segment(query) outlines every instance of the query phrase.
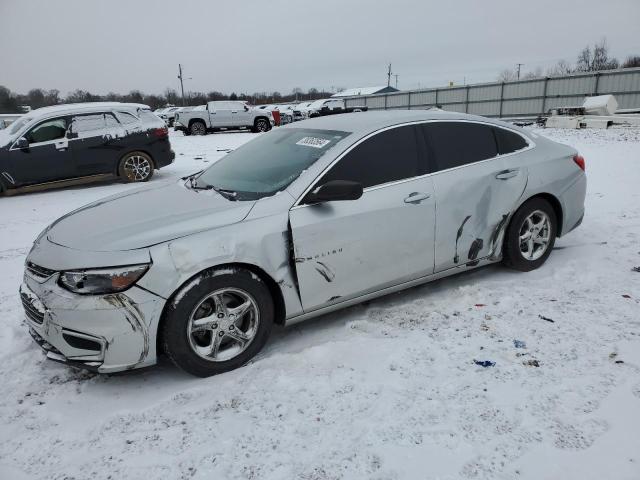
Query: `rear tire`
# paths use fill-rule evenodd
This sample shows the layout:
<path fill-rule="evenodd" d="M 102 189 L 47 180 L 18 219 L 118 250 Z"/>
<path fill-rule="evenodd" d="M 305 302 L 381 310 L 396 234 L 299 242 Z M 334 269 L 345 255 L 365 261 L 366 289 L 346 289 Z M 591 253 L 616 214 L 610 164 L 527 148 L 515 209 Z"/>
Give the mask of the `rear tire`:
<path fill-rule="evenodd" d="M 538 268 L 547 260 L 555 243 L 557 228 L 557 219 L 555 211 L 549 202 L 541 198 L 533 198 L 524 203 L 516 212 L 512 218 L 507 229 L 504 246 L 503 259 L 504 264 L 516 270 L 523 271 L 530 271 Z"/>
<path fill-rule="evenodd" d="M 205 135 L 206 133 L 206 125 L 201 121 L 193 121 L 189 127 L 190 134 L 195 135 Z"/>
<path fill-rule="evenodd" d="M 127 154 L 120 160 L 118 170 L 119 175 L 126 183 L 141 182 L 146 182 L 153 176 L 155 165 L 151 157 L 146 153 L 138 151 L 134 151 Z"/>
<path fill-rule="evenodd" d="M 205 272 L 178 291 L 165 311 L 159 333 L 163 350 L 178 367 L 195 376 L 207 377 L 242 367 L 261 350 L 269 338 L 274 320 L 274 304 L 267 285 L 250 271 L 240 268 L 225 268 Z"/>

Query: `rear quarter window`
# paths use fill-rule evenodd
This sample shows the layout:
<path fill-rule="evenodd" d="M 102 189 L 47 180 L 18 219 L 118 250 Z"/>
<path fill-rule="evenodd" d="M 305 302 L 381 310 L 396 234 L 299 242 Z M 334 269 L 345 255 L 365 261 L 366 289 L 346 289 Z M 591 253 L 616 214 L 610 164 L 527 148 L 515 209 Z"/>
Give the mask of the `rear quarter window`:
<path fill-rule="evenodd" d="M 494 131 L 496 138 L 499 153 L 502 155 L 512 153 L 528 147 L 528 142 L 520 135 L 516 133 L 499 127 L 495 127 Z"/>
<path fill-rule="evenodd" d="M 134 123 L 138 121 L 138 118 L 132 114 L 127 112 L 115 112 L 118 119 L 121 123 L 125 125 Z"/>

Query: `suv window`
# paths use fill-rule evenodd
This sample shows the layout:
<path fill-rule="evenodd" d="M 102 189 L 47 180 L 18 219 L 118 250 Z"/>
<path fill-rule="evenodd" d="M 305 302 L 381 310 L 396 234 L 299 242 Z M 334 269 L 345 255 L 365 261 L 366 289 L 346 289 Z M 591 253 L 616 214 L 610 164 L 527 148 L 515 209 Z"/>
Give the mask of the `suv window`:
<path fill-rule="evenodd" d="M 321 183 L 333 180 L 345 180 L 359 182 L 364 188 L 418 176 L 426 173 L 422 167 L 419 158 L 416 135 L 414 126 L 404 126 L 390 129 L 377 134 L 361 143 L 348 153 L 322 177 Z"/>
<path fill-rule="evenodd" d="M 106 113 L 105 116 L 105 120 L 107 128 L 118 127 L 119 123 L 116 119 L 114 115 L 110 113 Z"/>
<path fill-rule="evenodd" d="M 98 134 L 105 129 L 105 117 L 104 113 L 96 113 L 98 114 L 93 114 L 74 116 L 71 123 L 71 132 L 80 136 L 87 136 L 93 134 Z"/>
<path fill-rule="evenodd" d="M 528 146 L 528 142 L 520 135 L 514 132 L 498 127 L 494 127 L 494 131 L 496 138 L 499 153 L 502 155 L 514 152 L 525 148 Z"/>
<path fill-rule="evenodd" d="M 497 156 L 497 147 L 492 127 L 488 125 L 466 122 L 433 122 L 424 124 L 420 126 L 434 155 L 434 171 L 440 171 L 488 159 Z"/>
<path fill-rule="evenodd" d="M 27 133 L 26 138 L 30 144 L 51 141 L 65 137 L 67 129 L 67 121 L 63 118 L 59 118 L 46 121 L 38 125 Z"/>
<path fill-rule="evenodd" d="M 116 112 L 116 115 L 119 121 L 123 124 L 130 124 L 134 123 L 138 120 L 137 117 L 130 113 L 126 112 Z"/>

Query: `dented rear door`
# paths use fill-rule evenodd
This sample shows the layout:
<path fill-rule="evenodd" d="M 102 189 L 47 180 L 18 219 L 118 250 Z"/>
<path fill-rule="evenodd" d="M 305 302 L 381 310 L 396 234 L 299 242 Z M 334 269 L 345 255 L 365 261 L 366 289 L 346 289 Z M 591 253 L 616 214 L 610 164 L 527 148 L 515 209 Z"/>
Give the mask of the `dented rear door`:
<path fill-rule="evenodd" d="M 453 121 L 423 124 L 423 131 L 430 146 L 435 160 L 433 178 L 437 207 L 435 253 L 435 273 L 460 265 L 474 266 L 482 259 L 493 255 L 498 248 L 502 232 L 510 215 L 522 196 L 527 183 L 527 171 L 525 167 L 510 167 L 505 158 L 497 155 L 497 148 L 491 126 L 481 123 Z"/>

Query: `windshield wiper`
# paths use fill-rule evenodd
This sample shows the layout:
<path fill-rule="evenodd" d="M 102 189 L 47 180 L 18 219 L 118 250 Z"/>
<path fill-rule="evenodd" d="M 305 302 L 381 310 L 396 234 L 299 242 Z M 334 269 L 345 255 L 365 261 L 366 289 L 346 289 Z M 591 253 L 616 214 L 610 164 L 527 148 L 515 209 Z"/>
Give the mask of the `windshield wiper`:
<path fill-rule="evenodd" d="M 211 185 L 210 187 L 220 194 L 226 198 L 230 200 L 236 200 L 236 198 L 238 194 L 239 193 L 233 190 L 225 189 L 224 189 L 217 187 Z"/>
<path fill-rule="evenodd" d="M 198 185 L 198 181 L 195 175 L 194 175 L 187 177 L 188 179 L 189 188 L 190 188 L 194 190 L 210 190 L 214 188 L 212 185 Z"/>
<path fill-rule="evenodd" d="M 229 200 L 236 200 L 238 192 L 232 190 L 220 188 L 210 184 L 200 185 L 197 178 L 193 174 L 193 176 L 188 177 L 189 187 L 194 190 L 213 190 Z"/>

